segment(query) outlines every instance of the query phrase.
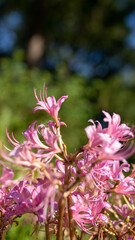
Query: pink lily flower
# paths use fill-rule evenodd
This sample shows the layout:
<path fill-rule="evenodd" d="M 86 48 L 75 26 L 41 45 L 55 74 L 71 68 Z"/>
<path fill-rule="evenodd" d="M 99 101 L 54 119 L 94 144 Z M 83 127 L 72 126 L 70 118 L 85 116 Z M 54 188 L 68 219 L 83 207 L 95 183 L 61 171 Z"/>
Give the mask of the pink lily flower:
<path fill-rule="evenodd" d="M 39 168 L 39 169 L 43 166 L 43 162 L 45 163 L 49 163 L 52 159 L 56 153 L 60 153 L 61 151 L 58 145 L 58 136 L 48 127 L 46 127 L 42 124 L 39 125 L 35 128 L 34 129 L 35 122 L 30 125 L 28 129 L 23 132 L 23 134 L 27 140 L 22 143 L 20 143 L 14 138 L 14 136 L 12 140 L 7 132 L 7 136 L 12 145 L 16 146 L 11 150 L 7 149 L 11 152 L 8 155 L 2 151 L 1 152 L 1 156 L 2 154 L 3 158 L 10 162 L 15 163 L 22 166 L 26 166 L 32 168 Z"/>
<path fill-rule="evenodd" d="M 0 178 L 0 184 L 6 187 L 9 186 L 13 185 L 18 182 L 16 181 L 18 180 L 11 180 L 14 178 L 14 174 L 13 170 L 4 166 L 3 167 L 2 174 Z"/>
<path fill-rule="evenodd" d="M 104 111 L 101 112 L 103 112 L 105 116 L 104 121 L 107 122 L 108 122 L 108 127 L 106 129 L 106 134 L 107 132 L 110 136 L 111 135 L 120 141 L 126 141 L 130 140 L 134 138 L 134 135 L 130 127 L 129 127 L 125 124 L 120 124 L 121 120 L 120 115 L 115 113 L 114 112 L 112 118 L 109 113 Z"/>
<path fill-rule="evenodd" d="M 119 206 L 113 205 L 113 206 L 116 210 L 119 215 L 123 218 L 125 219 L 126 217 L 127 219 L 128 215 L 129 217 L 132 212 L 131 208 L 130 210 L 127 204 L 123 204 L 121 208 L 117 207 Z"/>
<path fill-rule="evenodd" d="M 129 196 L 132 194 L 135 194 L 135 179 L 130 177 L 125 177 L 127 178 L 122 179 L 119 184 L 115 187 L 116 188 L 111 191 L 113 192 Z"/>
<path fill-rule="evenodd" d="M 125 144 L 124 146 L 121 141 L 127 141 L 134 137 L 134 135 L 130 128 L 125 124 L 120 124 L 120 117 L 118 114 L 114 114 L 112 118 L 111 117 L 107 112 L 103 111 L 106 116 L 107 117 L 103 120 L 108 122 L 108 127 L 103 129 L 101 125 L 98 121 L 97 127 L 96 124 L 92 121 L 94 120 L 89 120 L 94 125 L 91 125 L 85 128 L 86 133 L 89 140 L 87 144 L 83 147 L 85 159 L 86 157 L 88 161 L 92 163 L 98 160 L 100 161 L 103 160 L 117 160 L 122 161 L 133 154 L 135 151 L 132 144 L 130 144 L 127 148 Z"/>
<path fill-rule="evenodd" d="M 74 204 L 71 208 L 73 211 L 73 218 L 77 223 L 79 225 L 80 229 L 90 234 L 92 234 L 92 228 L 101 222 L 108 223 L 108 219 L 107 216 L 102 213 L 101 212 L 103 208 L 110 208 L 110 204 L 107 204 L 109 203 L 103 201 L 105 197 L 105 194 L 101 196 L 103 197 L 99 199 L 93 201 L 89 195 L 90 194 L 85 194 L 82 196 L 79 194 L 73 194 L 72 197 Z"/>
<path fill-rule="evenodd" d="M 37 102 L 37 104 L 38 106 L 34 108 L 34 113 L 37 110 L 44 110 L 50 114 L 54 119 L 57 123 L 58 119 L 58 113 L 60 109 L 61 105 L 65 100 L 66 98 L 67 100 L 68 96 L 62 96 L 56 103 L 56 100 L 54 96 L 48 97 L 47 96 L 47 90 L 45 88 L 45 83 L 43 86 L 43 91 L 42 96 L 40 91 L 40 101 L 37 95 L 36 90 L 34 91 Z"/>

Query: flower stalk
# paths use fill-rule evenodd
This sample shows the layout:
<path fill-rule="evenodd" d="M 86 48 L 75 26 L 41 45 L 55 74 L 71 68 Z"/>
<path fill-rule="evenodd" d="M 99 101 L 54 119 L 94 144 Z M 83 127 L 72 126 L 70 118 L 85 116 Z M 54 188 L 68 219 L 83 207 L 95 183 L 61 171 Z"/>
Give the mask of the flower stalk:
<path fill-rule="evenodd" d="M 49 225 L 48 223 L 45 224 L 45 228 L 46 238 L 44 239 L 48 240 L 51 240 L 50 236 Z"/>
<path fill-rule="evenodd" d="M 72 202 L 71 193 L 67 198 L 68 206 L 68 210 L 69 224 L 70 238 L 71 240 L 75 240 L 75 235 L 74 230 L 75 232 L 74 226 L 73 213 L 71 208 L 72 206 Z"/>
<path fill-rule="evenodd" d="M 59 202 L 59 210 L 58 223 L 57 238 L 55 239 L 59 240 L 63 240 L 63 229 L 62 231 L 63 223 L 63 219 L 65 207 L 65 204 L 66 202 L 64 197 L 62 197 Z"/>

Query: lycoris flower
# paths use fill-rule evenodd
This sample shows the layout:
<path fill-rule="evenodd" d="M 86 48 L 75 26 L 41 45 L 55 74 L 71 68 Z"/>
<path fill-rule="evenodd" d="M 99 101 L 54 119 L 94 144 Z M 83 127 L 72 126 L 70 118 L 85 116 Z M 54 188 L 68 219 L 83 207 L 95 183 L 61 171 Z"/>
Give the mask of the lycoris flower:
<path fill-rule="evenodd" d="M 117 211 L 117 212 L 121 217 L 125 219 L 126 218 L 132 213 L 131 208 L 130 210 L 127 204 L 123 204 L 122 208 L 117 207 L 119 206 L 113 205 L 113 206 Z"/>
<path fill-rule="evenodd" d="M 87 231 L 86 232 L 91 234 L 92 232 L 92 228 L 96 226 L 101 220 L 101 222 L 104 221 L 107 225 L 108 221 L 108 218 L 102 212 L 103 209 L 106 208 L 110 208 L 110 205 L 106 202 L 104 202 L 105 194 L 102 194 L 102 197 L 96 201 L 90 198 L 92 197 L 87 193 L 84 196 L 76 193 L 75 195 L 72 195 L 72 198 L 74 203 L 72 207 L 71 208 L 73 211 L 73 217 L 74 219 L 83 231 Z"/>
<path fill-rule="evenodd" d="M 127 178 L 122 179 L 118 185 L 116 186 L 114 190 L 112 190 L 113 192 L 123 194 L 129 196 L 132 194 L 135 194 L 135 179 L 130 177 L 125 177 Z"/>
<path fill-rule="evenodd" d="M 60 153 L 61 151 L 58 145 L 58 138 L 60 138 L 54 134 L 49 127 L 46 127 L 42 124 L 38 125 L 35 129 L 34 127 L 35 123 L 34 123 L 30 125 L 28 129 L 23 132 L 23 134 L 27 140 L 22 143 L 19 143 L 14 137 L 12 140 L 7 132 L 7 136 L 11 144 L 15 146 L 14 149 L 8 151 L 10 151 L 9 155 L 8 155 L 3 152 L 2 151 L 2 155 L 7 161 L 15 163 L 19 165 L 25 166 L 33 168 L 42 168 L 44 163 L 50 162 L 56 153 Z M 42 138 L 42 140 L 39 139 Z"/>
<path fill-rule="evenodd" d="M 120 126 L 120 116 L 117 114 L 113 114 L 113 117 L 111 118 L 110 114 L 106 113 L 108 112 L 103 111 L 106 117 L 105 119 L 103 120 L 108 122 L 108 127 L 103 129 L 101 125 L 98 121 L 97 123 L 97 127 L 96 124 L 91 119 L 89 120 L 94 125 L 91 125 L 85 128 L 86 133 L 89 140 L 87 144 L 83 147 L 84 151 L 84 154 L 87 159 L 87 161 L 89 161 L 92 163 L 98 161 L 104 160 L 108 161 L 113 160 L 125 161 L 125 159 L 131 156 L 135 151 L 132 144 L 127 147 L 121 142 L 124 141 L 128 141 L 134 138 L 134 135 L 131 129 L 125 124 L 121 124 Z"/>
<path fill-rule="evenodd" d="M 119 114 L 113 113 L 113 115 L 111 118 L 110 114 L 104 111 L 102 111 L 104 114 L 105 115 L 104 122 L 108 122 L 108 127 L 105 129 L 106 133 L 114 137 L 114 138 L 119 140 L 120 141 L 127 141 L 132 139 L 133 137 L 134 139 L 134 135 L 130 127 L 129 127 L 125 124 L 121 124 L 120 125 L 121 119 Z"/>
<path fill-rule="evenodd" d="M 38 106 L 34 108 L 34 113 L 37 110 L 44 110 L 50 114 L 55 120 L 57 123 L 58 119 L 58 113 L 62 103 L 69 97 L 67 96 L 62 96 L 56 103 L 56 100 L 54 96 L 48 97 L 47 96 L 47 90 L 45 89 L 45 85 L 44 83 L 42 96 L 40 91 L 40 101 L 37 95 L 36 90 L 33 92 L 35 92 L 35 96 L 37 101 L 37 104 Z"/>
<path fill-rule="evenodd" d="M 3 165 L 2 174 L 0 178 L 0 185 L 2 185 L 6 186 L 13 185 L 13 183 L 18 182 L 15 180 L 11 180 L 14 178 L 14 174 L 13 170 L 4 166 Z"/>

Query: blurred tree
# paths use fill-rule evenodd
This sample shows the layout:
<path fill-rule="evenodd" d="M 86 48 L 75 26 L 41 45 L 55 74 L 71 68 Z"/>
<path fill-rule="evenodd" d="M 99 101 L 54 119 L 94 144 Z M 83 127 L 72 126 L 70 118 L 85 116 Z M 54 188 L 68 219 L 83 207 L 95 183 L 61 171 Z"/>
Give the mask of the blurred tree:
<path fill-rule="evenodd" d="M 97 63 L 93 66 L 98 69 L 94 72 L 94 76 L 103 77 L 103 78 L 117 71 L 128 63 L 132 65 L 135 64 L 134 52 L 135 46 L 132 35 L 134 26 L 132 24 L 134 18 L 135 20 L 135 4 L 134 0 L 97 0 L 93 1 L 87 0 L 71 0 L 67 1 L 63 0 L 30 0 L 24 1 L 6 0 L 8 1 L 2 0 L 0 3 L 0 29 L 4 25 L 7 32 L 0 30 L 1 34 L 4 38 L 4 34 L 8 35 L 6 39 L 7 45 L 11 45 L 10 50 L 17 46 L 27 49 L 27 60 L 31 65 L 36 64 L 42 56 L 41 52 L 47 52 L 51 43 L 58 43 L 60 47 L 66 44 L 72 46 L 72 49 L 77 50 L 75 49 L 85 48 L 91 52 L 92 51 L 98 50 L 100 54 L 96 57 Z M 37 60 L 33 60 L 30 56 L 30 50 L 33 46 L 33 53 L 36 47 L 39 54 L 36 52 L 37 56 Z M 38 35 L 39 42 L 34 45 L 32 40 Z M 1 54 L 4 48 L 6 53 L 5 44 L 1 50 Z M 86 62 L 89 61 L 90 56 L 88 54 Z M 84 72 L 86 72 L 86 66 L 83 67 Z M 47 64 L 41 64 L 42 66 L 47 67 Z M 12 24 L 18 21 L 18 25 Z M 11 41 L 7 41 L 8 37 Z M 98 61 L 99 57 L 102 59 Z M 20 14 L 21 21 L 19 18 Z"/>
<path fill-rule="evenodd" d="M 1 18 L 12 11 L 18 11 L 22 14 L 23 18 L 23 25 L 20 32 L 23 32 L 20 37 L 25 43 L 32 35 L 39 34 L 44 36 L 46 40 L 50 42 L 50 40 L 54 41 L 70 43 L 76 46 L 84 46 L 108 49 L 108 51 L 112 50 L 112 51 L 122 47 L 121 42 L 122 44 L 123 38 L 127 34 L 126 27 L 124 23 L 125 16 L 131 12 L 135 6 L 134 0 L 126 0 L 120 5 L 120 0 L 116 1 L 112 0 L 103 0 L 105 1 L 98 0 L 94 1 L 84 0 L 71 0 L 67 1 L 59 0 L 46 1 L 42 0 L 14 1 L 6 0 L 8 1 L 3 0 L 1 3 Z M 112 47 L 114 43 L 114 49 L 110 48 L 110 43 Z M 100 35 L 100 41 L 98 40 Z"/>

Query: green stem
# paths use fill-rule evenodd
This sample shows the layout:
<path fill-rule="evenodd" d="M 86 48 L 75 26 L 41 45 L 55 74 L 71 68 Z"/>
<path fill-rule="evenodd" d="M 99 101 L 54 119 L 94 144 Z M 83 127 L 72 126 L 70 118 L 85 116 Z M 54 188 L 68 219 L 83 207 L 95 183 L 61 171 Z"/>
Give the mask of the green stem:
<path fill-rule="evenodd" d="M 133 210 L 133 208 L 131 204 L 129 202 L 125 195 L 122 195 L 123 198 L 127 205 L 128 205 L 129 209 Z"/>

